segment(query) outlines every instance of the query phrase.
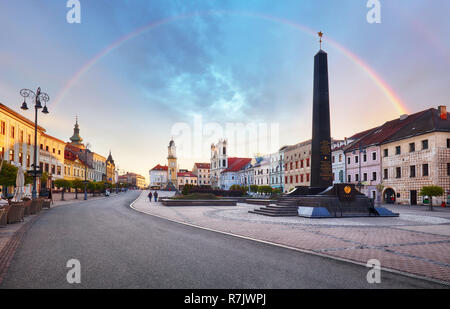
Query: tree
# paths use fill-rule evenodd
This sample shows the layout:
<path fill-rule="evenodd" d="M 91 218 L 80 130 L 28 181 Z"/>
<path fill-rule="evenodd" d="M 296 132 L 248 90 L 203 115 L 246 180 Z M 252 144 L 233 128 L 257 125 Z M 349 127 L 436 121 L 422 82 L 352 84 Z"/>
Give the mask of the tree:
<path fill-rule="evenodd" d="M 194 188 L 195 187 L 191 184 L 187 184 L 183 186 L 182 193 L 183 195 L 187 195 L 191 193 Z"/>
<path fill-rule="evenodd" d="M 4 160 L 0 173 L 0 185 L 2 185 L 3 189 L 2 188 L 3 196 L 8 196 L 5 194 L 7 190 L 6 188 L 10 186 L 15 186 L 18 168 L 15 166 L 5 161 Z"/>
<path fill-rule="evenodd" d="M 258 192 L 258 186 L 256 185 L 251 185 L 250 187 L 250 191 L 255 193 Z"/>
<path fill-rule="evenodd" d="M 78 199 L 78 191 L 79 189 L 82 190 L 84 189 L 84 183 L 83 181 L 79 179 L 76 179 L 72 181 L 72 188 L 76 189 L 75 190 L 75 199 Z"/>
<path fill-rule="evenodd" d="M 41 176 L 40 175 L 40 179 L 41 187 L 46 188 L 48 178 L 48 174 L 47 172 L 43 172 Z"/>
<path fill-rule="evenodd" d="M 442 196 L 444 195 L 444 191 L 442 187 L 433 185 L 429 186 L 423 186 L 419 194 L 422 196 L 429 196 L 430 198 L 430 202 L 429 207 L 430 211 L 433 211 L 432 201 L 433 197 Z"/>
<path fill-rule="evenodd" d="M 66 190 L 66 189 L 71 188 L 72 184 L 70 181 L 63 179 L 58 179 L 54 181 L 55 186 L 59 188 L 62 188 L 61 195 L 61 200 L 64 201 L 64 194 Z"/>

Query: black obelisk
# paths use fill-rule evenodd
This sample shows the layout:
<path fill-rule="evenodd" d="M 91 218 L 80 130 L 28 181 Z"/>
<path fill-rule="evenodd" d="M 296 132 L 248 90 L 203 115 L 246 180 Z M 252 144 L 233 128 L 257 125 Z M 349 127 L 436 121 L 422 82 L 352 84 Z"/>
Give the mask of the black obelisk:
<path fill-rule="evenodd" d="M 314 77 L 313 100 L 312 142 L 311 171 L 311 182 L 310 187 L 312 192 L 318 192 L 332 186 L 332 173 L 331 150 L 329 95 L 328 74 L 327 53 L 320 49 L 314 58 Z"/>

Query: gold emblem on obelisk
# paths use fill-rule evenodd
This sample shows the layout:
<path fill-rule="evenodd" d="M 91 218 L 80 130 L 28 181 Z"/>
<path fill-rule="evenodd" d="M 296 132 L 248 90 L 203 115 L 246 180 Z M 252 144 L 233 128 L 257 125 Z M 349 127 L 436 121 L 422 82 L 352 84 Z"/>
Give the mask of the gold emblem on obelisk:
<path fill-rule="evenodd" d="M 318 33 L 318 35 L 320 39 L 319 43 L 320 41 L 320 50 L 321 48 L 323 34 L 320 30 Z"/>

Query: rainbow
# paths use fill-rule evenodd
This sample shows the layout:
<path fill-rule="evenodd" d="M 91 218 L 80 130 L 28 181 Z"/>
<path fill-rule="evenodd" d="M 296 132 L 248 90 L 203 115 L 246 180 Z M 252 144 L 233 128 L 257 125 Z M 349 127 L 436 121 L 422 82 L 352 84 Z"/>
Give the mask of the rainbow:
<path fill-rule="evenodd" d="M 74 74 L 57 95 L 54 102 L 54 106 L 58 105 L 64 98 L 73 86 L 78 82 L 80 78 L 102 58 L 128 41 L 146 32 L 161 26 L 178 21 L 187 19 L 198 16 L 215 15 L 224 14 L 249 17 L 262 19 L 287 25 L 315 37 L 318 33 L 305 26 L 293 21 L 286 19 L 254 12 L 240 11 L 233 11 L 213 10 L 215 11 L 198 12 L 162 19 L 145 25 L 120 38 L 104 49 L 87 62 L 83 67 Z M 400 114 L 407 114 L 408 110 L 405 105 L 388 84 L 365 62 L 353 53 L 329 37 L 325 36 L 326 42 L 337 49 L 362 69 L 379 88 Z"/>

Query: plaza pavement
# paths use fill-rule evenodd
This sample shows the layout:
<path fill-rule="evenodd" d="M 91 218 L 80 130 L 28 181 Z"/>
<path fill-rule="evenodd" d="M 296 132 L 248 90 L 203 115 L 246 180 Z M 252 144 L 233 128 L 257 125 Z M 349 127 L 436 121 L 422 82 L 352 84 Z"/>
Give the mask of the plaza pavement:
<path fill-rule="evenodd" d="M 144 191 L 132 205 L 135 210 L 179 222 L 218 231 L 268 242 L 317 254 L 354 262 L 365 265 L 370 259 L 376 259 L 380 261 L 382 269 L 387 269 L 450 284 L 450 210 L 440 210 L 431 212 L 426 208 L 403 206 L 388 206 L 401 215 L 397 218 L 357 218 L 311 219 L 295 217 L 276 218 L 247 213 L 258 206 L 240 203 L 236 206 L 225 206 L 167 207 L 158 202 L 149 202 L 147 197 L 148 191 Z M 174 194 L 169 192 L 159 192 L 160 197 Z"/>

